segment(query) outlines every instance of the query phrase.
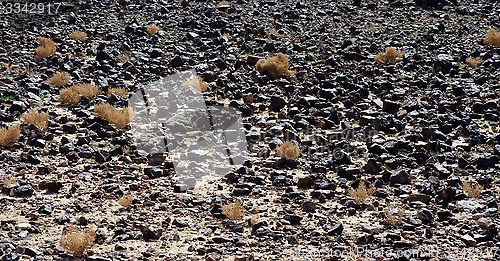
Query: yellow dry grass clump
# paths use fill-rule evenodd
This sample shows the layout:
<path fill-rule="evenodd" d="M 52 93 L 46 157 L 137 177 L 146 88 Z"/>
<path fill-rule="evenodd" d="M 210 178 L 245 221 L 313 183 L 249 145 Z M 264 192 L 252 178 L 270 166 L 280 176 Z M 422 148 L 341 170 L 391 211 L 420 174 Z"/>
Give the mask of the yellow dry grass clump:
<path fill-rule="evenodd" d="M 149 25 L 146 27 L 146 31 L 149 35 L 153 35 L 162 30 L 161 28 L 155 25 Z"/>
<path fill-rule="evenodd" d="M 225 6 L 229 5 L 229 2 L 227 1 L 220 1 L 218 4 L 218 6 Z"/>
<path fill-rule="evenodd" d="M 50 85 L 56 86 L 59 87 L 67 85 L 71 79 L 70 74 L 67 72 L 57 72 L 59 73 L 54 73 L 49 79 L 48 81 Z"/>
<path fill-rule="evenodd" d="M 276 151 L 278 155 L 279 156 L 283 158 L 289 159 L 293 159 L 297 158 L 300 154 L 300 150 L 298 146 L 298 145 L 291 143 L 293 142 L 287 141 L 286 141 L 278 147 Z"/>
<path fill-rule="evenodd" d="M 492 28 L 489 28 L 486 33 L 486 37 L 484 41 L 485 44 L 490 46 L 499 47 L 500 47 L 500 31 L 498 31 Z"/>
<path fill-rule="evenodd" d="M 481 195 L 481 193 L 484 188 L 482 185 L 478 184 L 474 186 L 473 186 L 468 182 L 464 182 L 463 185 L 463 189 L 466 194 L 470 197 L 475 198 L 479 198 Z"/>
<path fill-rule="evenodd" d="M 469 66 L 474 67 L 476 67 L 480 65 L 483 61 L 481 57 L 471 58 L 473 57 L 468 57 L 467 59 L 466 57 L 466 62 Z"/>
<path fill-rule="evenodd" d="M 197 75 L 192 75 L 191 79 L 188 81 L 183 83 L 183 86 L 189 86 L 193 87 L 199 91 L 202 92 L 206 91 L 209 85 L 208 83 L 204 82 L 202 77 Z"/>
<path fill-rule="evenodd" d="M 401 224 L 403 220 L 404 212 L 405 211 L 401 208 L 389 207 L 389 208 L 385 210 L 384 214 L 385 218 L 385 221 L 389 224 L 393 226 L 397 226 Z"/>
<path fill-rule="evenodd" d="M 62 89 L 59 91 L 60 95 L 59 100 L 62 104 L 67 105 L 74 105 L 80 102 L 81 98 L 79 94 L 79 92 L 78 87 L 74 86 L 72 86 L 68 88 Z"/>
<path fill-rule="evenodd" d="M 375 60 L 377 63 L 386 65 L 387 64 L 395 63 L 401 60 L 404 56 L 406 52 L 404 51 L 400 51 L 392 47 L 387 47 L 385 51 L 386 52 L 382 52 L 378 53 L 375 57 Z"/>
<path fill-rule="evenodd" d="M 35 50 L 37 59 L 42 59 L 51 56 L 55 53 L 57 48 L 56 47 L 55 42 L 48 38 L 42 37 L 38 37 L 38 41 L 40 45 Z"/>
<path fill-rule="evenodd" d="M 28 124 L 32 124 L 41 130 L 46 130 L 48 126 L 49 113 L 43 113 L 37 112 L 33 110 L 31 110 L 21 115 L 21 119 Z"/>
<path fill-rule="evenodd" d="M 101 93 L 101 90 L 96 85 L 92 84 L 82 84 L 77 86 L 79 96 L 80 95 L 86 98 L 90 98 Z"/>
<path fill-rule="evenodd" d="M 265 59 L 259 59 L 255 65 L 256 69 L 259 73 L 267 73 L 274 77 L 285 76 L 289 76 L 295 74 L 295 71 L 289 71 L 290 64 L 286 55 L 280 52 L 276 56 Z"/>
<path fill-rule="evenodd" d="M 96 236 L 96 231 L 93 229 L 84 229 L 82 230 L 77 228 L 76 226 L 71 225 L 62 231 L 63 232 L 59 242 L 59 245 L 63 247 L 67 253 L 76 257 L 82 256 L 91 246 Z"/>
<path fill-rule="evenodd" d="M 20 135 L 20 127 L 19 125 L 15 125 L 7 128 L 0 128 L 0 146 L 7 146 L 12 144 L 18 140 Z"/>
<path fill-rule="evenodd" d="M 87 33 L 78 31 L 74 31 L 69 35 L 72 39 L 77 40 L 85 40 L 87 37 Z"/>
<path fill-rule="evenodd" d="M 2 177 L 2 182 L 4 186 L 5 187 L 10 186 L 8 185 L 14 184 L 18 182 L 17 178 L 14 177 L 10 175 L 7 176 L 3 178 Z"/>
<path fill-rule="evenodd" d="M 125 129 L 131 121 L 132 117 L 133 117 L 134 113 L 132 109 L 128 107 L 121 109 L 116 108 L 116 107 L 106 103 L 95 105 L 94 110 L 98 117 L 112 124 L 121 129 Z"/>
<path fill-rule="evenodd" d="M 236 220 L 241 219 L 245 216 L 245 210 L 242 204 L 239 200 L 238 200 L 233 203 L 225 204 L 222 205 L 222 213 L 227 217 L 232 220 Z"/>
<path fill-rule="evenodd" d="M 361 181 L 356 190 L 352 188 L 348 190 L 348 194 L 353 198 L 355 202 L 359 203 L 363 203 L 364 202 L 375 193 L 375 188 L 372 183 L 372 185 L 368 188 L 366 186 L 364 181 Z"/>
<path fill-rule="evenodd" d="M 109 95 L 114 94 L 118 96 L 123 98 L 127 98 L 129 95 L 129 93 L 127 89 L 122 87 L 118 87 L 120 88 L 109 88 L 107 92 L 108 92 Z"/>
<path fill-rule="evenodd" d="M 124 195 L 120 198 L 118 202 L 121 206 L 126 208 L 130 206 L 132 203 L 134 198 L 133 197 L 131 194 L 127 194 L 125 195 Z"/>

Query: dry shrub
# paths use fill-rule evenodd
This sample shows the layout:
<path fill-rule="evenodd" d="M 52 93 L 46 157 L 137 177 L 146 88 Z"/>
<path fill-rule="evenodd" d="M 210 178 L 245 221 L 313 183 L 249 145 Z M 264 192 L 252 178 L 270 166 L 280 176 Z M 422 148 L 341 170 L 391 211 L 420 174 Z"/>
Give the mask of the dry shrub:
<path fill-rule="evenodd" d="M 7 176 L 3 178 L 2 177 L 2 182 L 4 186 L 5 187 L 10 186 L 8 185 L 14 184 L 18 182 L 17 178 L 14 177 L 10 175 Z"/>
<path fill-rule="evenodd" d="M 92 84 L 82 84 L 78 86 L 77 85 L 78 92 L 81 96 L 86 98 L 90 98 L 101 93 L 101 91 L 96 85 Z"/>
<path fill-rule="evenodd" d="M 68 254 L 79 257 L 83 255 L 91 247 L 96 235 L 95 229 L 88 229 L 80 230 L 75 226 L 71 225 L 65 229 L 64 229 L 60 240 L 59 245 L 63 247 Z"/>
<path fill-rule="evenodd" d="M 77 40 L 85 40 L 87 36 L 87 33 L 78 31 L 74 31 L 69 35 L 72 39 Z"/>
<path fill-rule="evenodd" d="M 155 25 L 149 25 L 146 27 L 146 31 L 149 35 L 153 35 L 162 30 L 161 28 Z"/>
<path fill-rule="evenodd" d="M 404 57 L 405 53 L 405 51 L 400 51 L 392 47 L 387 47 L 385 51 L 386 52 L 381 52 L 376 55 L 375 57 L 375 61 L 380 64 L 391 64 L 395 63 L 399 61 Z"/>
<path fill-rule="evenodd" d="M 42 59 L 51 56 L 55 53 L 57 48 L 56 47 L 55 42 L 48 38 L 42 37 L 38 37 L 38 41 L 40 45 L 35 50 L 37 59 Z"/>
<path fill-rule="evenodd" d="M 57 86 L 59 87 L 64 86 L 68 84 L 71 78 L 69 73 L 67 72 L 57 72 L 59 73 L 54 73 L 49 79 L 48 81 L 50 85 Z"/>
<path fill-rule="evenodd" d="M 229 5 L 229 2 L 227 1 L 222 1 L 218 3 L 218 6 L 225 6 Z"/>
<path fill-rule="evenodd" d="M 299 146 L 289 141 L 286 141 L 278 147 L 276 151 L 279 156 L 283 158 L 289 159 L 293 159 L 297 158 L 300 154 L 300 151 Z"/>
<path fill-rule="evenodd" d="M 21 115 L 21 119 L 28 124 L 32 124 L 41 130 L 46 130 L 48 126 L 49 113 L 43 113 L 37 112 L 33 110 L 31 110 Z"/>
<path fill-rule="evenodd" d="M 375 193 L 375 188 L 372 183 L 372 185 L 368 188 L 366 186 L 364 181 L 361 181 L 356 190 L 352 188 L 348 190 L 348 194 L 353 198 L 355 202 L 359 203 L 363 203 L 364 202 Z"/>
<path fill-rule="evenodd" d="M 59 101 L 63 104 L 66 105 L 74 105 L 80 102 L 81 97 L 80 96 L 78 87 L 74 86 L 71 86 L 71 87 L 63 89 L 61 89 L 59 93 L 60 93 Z"/>
<path fill-rule="evenodd" d="M 121 206 L 126 208 L 130 206 L 131 205 L 133 200 L 133 196 L 131 194 L 127 194 L 125 195 L 124 195 L 120 198 L 118 202 Z"/>
<path fill-rule="evenodd" d="M 245 210 L 242 204 L 239 200 L 238 200 L 233 203 L 225 204 L 222 205 L 222 213 L 227 217 L 232 220 L 242 219 L 245 215 Z"/>
<path fill-rule="evenodd" d="M 193 75 L 189 81 L 183 83 L 183 86 L 189 86 L 193 87 L 199 91 L 202 92 L 206 91 L 209 85 L 209 84 L 203 81 L 203 78 L 197 75 Z"/>
<path fill-rule="evenodd" d="M 402 219 L 404 215 L 404 210 L 400 208 L 389 207 L 389 208 L 385 210 L 384 214 L 385 218 L 385 221 L 389 224 L 393 226 L 397 226 L 401 224 L 402 223 Z"/>
<path fill-rule="evenodd" d="M 127 107 L 120 109 L 116 108 L 116 107 L 106 103 L 102 104 L 95 105 L 94 110 L 98 117 L 112 124 L 121 129 L 125 129 L 128 125 L 133 117 L 134 113 L 132 109 Z"/>
<path fill-rule="evenodd" d="M 265 59 L 259 59 L 256 64 L 256 70 L 260 73 L 267 73 L 274 77 L 285 76 L 289 76 L 295 73 L 295 71 L 289 71 L 290 64 L 286 55 L 280 52 L 276 56 Z"/>
<path fill-rule="evenodd" d="M 15 125 L 7 128 L 0 128 L 0 145 L 3 146 L 11 145 L 13 143 L 17 141 L 20 135 L 20 129 L 19 125 Z"/>
<path fill-rule="evenodd" d="M 108 89 L 108 93 L 109 95 L 114 94 L 118 96 L 123 98 L 127 98 L 129 95 L 129 93 L 127 89 L 122 87 L 118 87 L 120 88 L 110 88 Z"/>
<path fill-rule="evenodd" d="M 489 28 L 486 33 L 486 37 L 484 41 L 485 44 L 490 46 L 499 47 L 500 47 L 500 31 L 498 31 L 492 28 Z"/>
<path fill-rule="evenodd" d="M 473 57 L 468 57 L 467 59 L 466 57 L 466 62 L 469 66 L 474 67 L 476 67 L 480 65 L 483 61 L 481 57 L 471 58 Z"/>
<path fill-rule="evenodd" d="M 482 185 L 478 184 L 473 186 L 468 182 L 464 182 L 463 185 L 463 191 L 470 197 L 475 198 L 479 198 L 481 195 L 481 193 L 484 188 Z"/>

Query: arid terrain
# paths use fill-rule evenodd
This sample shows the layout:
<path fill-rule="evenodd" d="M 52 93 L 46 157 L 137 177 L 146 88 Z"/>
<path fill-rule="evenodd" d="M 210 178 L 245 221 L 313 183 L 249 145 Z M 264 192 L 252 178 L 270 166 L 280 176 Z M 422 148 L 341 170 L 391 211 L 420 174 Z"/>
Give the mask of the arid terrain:
<path fill-rule="evenodd" d="M 500 111 L 500 3 L 495 0 L 374 0 L 318 1 L 93 0 L 60 2 L 0 2 L 0 261 L 33 260 L 247 260 L 499 260 Z M 158 91 L 158 101 L 193 102 L 190 97 L 203 97 L 205 104 L 240 111 L 246 158 L 221 176 L 222 165 L 204 168 L 193 162 L 178 165 L 185 157 L 214 162 L 218 147 L 210 146 L 177 157 L 171 147 L 189 140 L 178 132 L 165 138 L 170 146 L 163 151 L 145 151 L 134 137 L 149 129 L 129 123 L 146 114 L 133 108 L 130 99 L 164 77 L 179 75 L 191 69 L 199 76 L 176 84 L 193 96 L 184 96 L 170 90 Z M 203 113 L 189 112 L 186 119 L 166 118 L 185 134 L 202 125 Z M 179 177 L 180 167 L 192 176 Z M 155 139 L 143 138 L 148 145 Z"/>

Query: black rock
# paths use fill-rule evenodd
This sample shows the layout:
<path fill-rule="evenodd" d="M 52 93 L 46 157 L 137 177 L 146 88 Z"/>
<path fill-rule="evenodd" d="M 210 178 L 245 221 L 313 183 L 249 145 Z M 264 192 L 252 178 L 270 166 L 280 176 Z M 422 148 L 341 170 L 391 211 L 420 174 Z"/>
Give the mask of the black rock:
<path fill-rule="evenodd" d="M 288 221 L 292 224 L 299 224 L 300 222 L 303 218 L 300 216 L 296 215 L 292 215 L 286 214 L 288 215 L 285 215 L 284 219 Z"/>
<path fill-rule="evenodd" d="M 172 187 L 174 187 L 174 191 L 175 193 L 179 193 L 186 192 L 188 189 L 188 185 L 184 184 L 176 184 Z"/>
<path fill-rule="evenodd" d="M 368 161 L 363 168 L 365 171 L 366 172 L 372 174 L 378 174 L 380 173 L 382 169 L 380 165 L 373 159 L 369 159 Z"/>
<path fill-rule="evenodd" d="M 182 58 L 183 57 L 177 56 L 174 57 L 174 58 L 170 60 L 170 65 L 173 67 L 179 67 L 183 66 L 185 62 Z"/>
<path fill-rule="evenodd" d="M 56 193 L 60 192 L 59 191 L 63 186 L 63 184 L 61 182 L 57 181 L 49 181 L 51 182 L 47 182 L 44 187 L 49 192 Z"/>
<path fill-rule="evenodd" d="M 11 190 L 11 194 L 14 196 L 30 196 L 34 194 L 34 190 L 32 186 L 30 184 L 26 184 L 18 187 Z"/>
<path fill-rule="evenodd" d="M 390 179 L 391 184 L 408 184 L 410 183 L 410 179 L 409 175 L 406 170 L 402 169 L 399 169 L 395 171 L 394 172 L 391 176 Z"/>
<path fill-rule="evenodd" d="M 152 240 L 157 240 L 161 237 L 162 233 L 161 231 L 154 228 L 149 228 L 143 231 L 143 239 L 147 241 Z"/>
<path fill-rule="evenodd" d="M 103 50 L 101 50 L 96 53 L 96 60 L 100 62 L 104 61 L 108 61 L 112 59 L 111 58 L 109 54 L 105 51 Z"/>
<path fill-rule="evenodd" d="M 485 168 L 492 167 L 499 162 L 500 158 L 499 156 L 495 155 L 485 155 L 477 158 L 475 162 L 477 166 L 481 168 Z"/>
<path fill-rule="evenodd" d="M 286 103 L 284 99 L 280 97 L 276 96 L 272 96 L 270 102 L 270 104 L 269 109 L 273 111 L 279 111 L 285 107 Z"/>
<path fill-rule="evenodd" d="M 433 220 L 433 216 L 432 212 L 426 209 L 422 209 L 417 212 L 417 218 L 418 218 L 424 222 L 432 222 Z"/>
<path fill-rule="evenodd" d="M 8 110 L 10 112 L 15 112 L 24 113 L 27 109 L 27 105 L 22 101 L 13 101 L 11 105 Z"/>
<path fill-rule="evenodd" d="M 334 224 L 332 228 L 329 230 L 327 234 L 330 236 L 338 236 L 342 235 L 343 229 L 344 229 L 342 224 Z"/>

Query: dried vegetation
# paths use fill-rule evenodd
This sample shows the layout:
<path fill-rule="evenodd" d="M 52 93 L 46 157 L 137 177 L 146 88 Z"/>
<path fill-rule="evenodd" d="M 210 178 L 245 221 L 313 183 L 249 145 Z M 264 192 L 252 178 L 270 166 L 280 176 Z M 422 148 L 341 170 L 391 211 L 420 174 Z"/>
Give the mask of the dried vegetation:
<path fill-rule="evenodd" d="M 95 105 L 94 110 L 95 114 L 100 118 L 112 124 L 121 129 L 125 129 L 129 124 L 134 114 L 131 108 L 127 107 L 120 109 L 107 103 Z"/>
<path fill-rule="evenodd" d="M 67 85 L 71 79 L 71 77 L 69 73 L 67 72 L 57 72 L 59 73 L 54 73 L 49 79 L 48 81 L 50 85 L 56 86 L 59 87 Z"/>
<path fill-rule="evenodd" d="M 19 125 L 15 125 L 7 128 L 0 128 L 0 146 L 6 146 L 10 145 L 14 143 L 19 139 L 20 133 L 20 127 Z"/>
<path fill-rule="evenodd" d="M 289 141 L 286 141 L 278 147 L 276 151 L 278 155 L 279 156 L 283 158 L 289 159 L 293 159 L 297 158 L 300 154 L 300 151 L 299 146 Z"/>
<path fill-rule="evenodd" d="M 222 205 L 222 213 L 228 218 L 232 220 L 236 220 L 241 219 L 245 216 L 245 210 L 241 202 L 241 201 L 238 200 L 233 203 L 225 204 Z"/>
<path fill-rule="evenodd" d="M 40 44 L 35 50 L 36 55 L 37 59 L 42 59 L 51 56 L 55 54 L 57 48 L 56 47 L 55 42 L 48 38 L 43 37 L 39 37 L 38 40 L 39 44 Z"/>
<path fill-rule="evenodd" d="M 484 41 L 485 44 L 491 46 L 496 47 L 500 47 L 500 31 L 498 31 L 492 28 L 489 28 L 486 33 L 486 37 Z"/>
<path fill-rule="evenodd" d="M 35 125 L 38 129 L 42 130 L 46 130 L 48 126 L 49 113 L 44 113 L 33 111 L 35 110 L 31 110 L 21 115 L 21 118 L 25 123 Z"/>
<path fill-rule="evenodd" d="M 96 233 L 94 229 L 86 228 L 88 229 L 80 229 L 75 226 L 71 225 L 69 227 L 65 228 L 60 239 L 59 245 L 63 247 L 67 253 L 76 257 L 82 256 L 91 246 L 96 236 Z"/>
<path fill-rule="evenodd" d="M 405 53 L 405 51 L 400 51 L 392 47 L 387 47 L 385 51 L 386 52 L 381 52 L 376 55 L 375 57 L 375 61 L 380 64 L 384 64 L 384 65 L 397 63 L 399 61 L 404 57 Z"/>
<path fill-rule="evenodd" d="M 361 181 L 357 189 L 352 188 L 348 190 L 348 194 L 353 198 L 356 203 L 362 203 L 364 202 L 375 193 L 375 188 L 372 183 L 372 185 L 368 188 L 366 186 L 364 181 Z"/>
<path fill-rule="evenodd" d="M 295 74 L 295 71 L 289 71 L 290 64 L 287 56 L 282 53 L 278 53 L 276 56 L 265 59 L 259 59 L 255 65 L 256 69 L 259 73 L 266 73 L 274 77 L 285 76 L 289 76 Z"/>

